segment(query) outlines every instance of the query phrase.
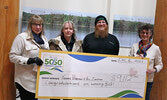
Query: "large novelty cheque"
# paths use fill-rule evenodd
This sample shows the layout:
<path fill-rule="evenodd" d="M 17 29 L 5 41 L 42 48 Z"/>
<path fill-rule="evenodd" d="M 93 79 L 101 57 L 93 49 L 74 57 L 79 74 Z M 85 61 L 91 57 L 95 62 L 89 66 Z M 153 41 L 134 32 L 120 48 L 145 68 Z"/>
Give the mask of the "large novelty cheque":
<path fill-rule="evenodd" d="M 36 92 L 36 98 L 46 98 L 69 99 L 111 99 L 128 100 L 131 98 L 130 100 L 145 100 L 145 93 L 147 80 L 146 73 L 147 68 L 149 64 L 148 61 L 150 60 L 147 58 L 143 59 L 132 57 L 127 57 L 108 55 L 97 54 L 83 53 L 77 53 L 57 51 L 45 50 L 39 50 L 39 56 L 44 62 L 43 66 L 38 67 L 37 79 Z"/>

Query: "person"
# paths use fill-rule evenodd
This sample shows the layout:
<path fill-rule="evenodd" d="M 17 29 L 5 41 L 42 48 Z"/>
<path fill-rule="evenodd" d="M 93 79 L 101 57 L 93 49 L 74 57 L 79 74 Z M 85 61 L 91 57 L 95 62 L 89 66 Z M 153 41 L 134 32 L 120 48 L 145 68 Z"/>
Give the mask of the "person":
<path fill-rule="evenodd" d="M 48 41 L 50 49 L 51 50 L 67 51 L 74 52 L 82 52 L 82 41 L 77 39 L 76 36 L 74 23 L 71 21 L 67 21 L 65 22 L 64 22 L 61 29 L 61 33 L 55 38 L 51 39 Z"/>
<path fill-rule="evenodd" d="M 14 40 L 10 51 L 9 56 L 11 62 L 15 63 L 15 83 L 16 87 L 19 91 L 20 95 L 20 99 L 23 100 L 38 100 L 36 99 L 35 99 L 35 95 L 36 79 L 37 73 L 34 69 L 36 68 L 34 67 L 40 66 L 44 63 L 43 62 L 38 56 L 39 49 L 49 49 L 48 41 L 44 35 L 44 23 L 43 19 L 39 16 L 37 15 L 33 15 L 30 19 L 28 23 L 27 29 L 26 31 L 21 33 L 22 34 L 18 34 Z"/>
<path fill-rule="evenodd" d="M 48 41 L 50 49 L 51 50 L 63 51 L 76 52 L 82 52 L 82 41 L 77 39 L 76 36 L 75 30 L 75 26 L 73 22 L 71 21 L 65 21 L 62 26 L 61 31 L 61 33 L 55 38 L 51 39 Z M 60 100 L 58 99 L 49 99 L 52 100 Z M 72 100 L 70 99 L 69 99 L 67 100 Z M 66 100 L 65 98 L 64 100 Z"/>
<path fill-rule="evenodd" d="M 95 18 L 95 32 L 91 33 L 87 35 L 86 36 L 83 41 L 82 48 L 83 48 L 83 52 L 90 53 L 109 54 L 112 55 L 118 55 L 119 51 L 119 42 L 117 38 L 113 35 L 108 33 L 108 23 L 105 17 L 106 16 L 100 15 Z"/>
<path fill-rule="evenodd" d="M 145 100 L 149 100 L 150 92 L 152 88 L 153 82 L 154 74 L 160 71 L 163 67 L 162 59 L 161 55 L 161 51 L 160 51 L 159 47 L 152 42 L 152 38 L 154 33 L 153 30 L 153 26 L 149 24 L 145 24 L 147 25 L 142 25 L 142 26 L 138 28 L 138 35 L 141 40 L 137 43 L 133 44 L 133 46 L 131 48 L 130 52 L 130 56 L 138 57 L 138 56 L 142 58 L 146 57 L 149 58 L 149 67 L 146 72 L 147 72 L 148 75 L 147 86 Z"/>

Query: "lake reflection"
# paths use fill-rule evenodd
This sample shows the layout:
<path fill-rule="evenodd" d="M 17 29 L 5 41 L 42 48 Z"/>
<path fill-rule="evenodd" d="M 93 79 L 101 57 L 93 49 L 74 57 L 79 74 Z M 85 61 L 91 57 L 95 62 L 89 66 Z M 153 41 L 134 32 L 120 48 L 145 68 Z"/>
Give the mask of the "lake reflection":
<path fill-rule="evenodd" d="M 45 36 L 46 36 L 48 40 L 52 38 L 54 38 L 58 35 L 60 34 L 61 28 L 63 26 L 59 25 L 54 25 L 54 26 L 46 24 L 45 24 Z M 94 28 L 84 27 L 75 27 L 76 29 L 76 35 L 78 39 L 83 40 L 84 37 L 89 33 L 93 32 L 94 30 Z M 22 32 L 26 30 L 27 28 L 27 23 L 22 23 Z"/>
<path fill-rule="evenodd" d="M 138 38 L 138 33 L 137 32 L 127 31 L 119 32 L 121 31 L 113 31 L 113 33 L 118 39 L 120 43 L 120 46 L 123 47 L 131 47 L 134 43 L 138 43 L 140 40 L 139 36 Z"/>
<path fill-rule="evenodd" d="M 138 43 L 140 40 L 138 36 L 137 32 L 133 32 L 127 31 L 120 32 L 119 30 L 115 31 L 114 29 L 113 33 L 118 39 L 120 43 L 120 46 L 123 47 L 131 47 L 134 43 Z M 45 36 L 46 36 L 48 40 L 52 38 L 54 38 L 58 35 L 60 34 L 61 29 L 61 25 L 53 25 L 55 26 L 47 25 L 46 23 L 45 28 Z M 85 27 L 75 27 L 76 29 L 76 34 L 78 39 L 83 40 L 85 36 L 89 33 L 94 32 L 94 26 L 93 28 Z M 22 23 L 22 32 L 26 30 L 27 28 L 27 23 Z"/>

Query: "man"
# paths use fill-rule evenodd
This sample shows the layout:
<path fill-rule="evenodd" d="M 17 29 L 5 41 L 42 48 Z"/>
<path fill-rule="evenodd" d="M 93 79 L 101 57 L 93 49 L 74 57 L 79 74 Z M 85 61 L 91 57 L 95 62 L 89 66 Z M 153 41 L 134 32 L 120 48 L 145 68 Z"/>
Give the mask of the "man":
<path fill-rule="evenodd" d="M 106 54 L 117 55 L 118 55 L 119 51 L 119 42 L 115 36 L 111 34 L 108 33 L 108 23 L 105 17 L 101 15 L 100 15 L 95 18 L 95 32 L 89 34 L 84 38 L 83 43 L 83 52 L 92 53 Z"/>

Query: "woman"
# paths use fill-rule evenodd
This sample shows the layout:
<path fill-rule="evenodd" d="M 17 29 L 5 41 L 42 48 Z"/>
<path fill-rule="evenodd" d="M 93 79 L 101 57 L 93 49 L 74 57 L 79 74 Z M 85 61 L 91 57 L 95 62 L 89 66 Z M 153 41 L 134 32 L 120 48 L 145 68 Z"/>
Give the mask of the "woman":
<path fill-rule="evenodd" d="M 76 38 L 75 29 L 74 23 L 71 21 L 67 21 L 63 23 L 60 35 L 55 38 L 49 40 L 49 46 L 51 50 L 65 51 L 78 52 L 82 52 L 82 42 L 81 40 L 77 40 Z M 59 99 L 49 99 L 52 100 L 61 100 Z M 67 99 L 64 99 L 64 100 L 68 100 Z M 69 100 L 70 100 L 72 99 L 68 99 Z"/>
<path fill-rule="evenodd" d="M 36 99 L 35 98 L 35 94 L 36 78 L 37 72 L 34 70 L 37 65 L 40 66 L 44 63 L 43 62 L 39 57 L 38 59 L 38 53 L 39 49 L 49 49 L 49 46 L 46 38 L 44 35 L 44 23 L 43 19 L 39 16 L 37 15 L 35 15 L 31 17 L 28 23 L 28 26 L 26 31 L 22 33 L 17 35 L 12 45 L 9 56 L 11 62 L 15 63 L 15 82 L 16 86 L 19 91 L 21 100 L 38 100 Z"/>
<path fill-rule="evenodd" d="M 153 29 L 151 25 L 147 24 L 142 26 L 138 29 L 138 34 L 140 39 L 141 37 L 141 41 L 140 42 L 133 45 L 130 51 L 130 56 L 135 56 L 135 57 L 139 56 L 143 58 L 145 57 L 149 58 L 149 68 L 147 69 L 148 77 L 146 93 L 146 97 L 145 100 L 149 100 L 150 93 L 153 83 L 154 73 L 156 73 L 160 71 L 163 67 L 162 61 L 161 52 L 158 46 L 154 44 L 151 40 L 153 36 Z"/>
<path fill-rule="evenodd" d="M 57 50 L 66 51 L 77 52 L 81 52 L 82 50 L 82 45 L 81 47 L 82 43 L 82 42 L 81 40 L 77 40 L 76 37 L 74 23 L 71 21 L 68 21 L 64 22 L 64 23 L 61 30 L 61 34 L 55 38 L 50 40 L 49 41 L 49 46 L 51 50 Z"/>

